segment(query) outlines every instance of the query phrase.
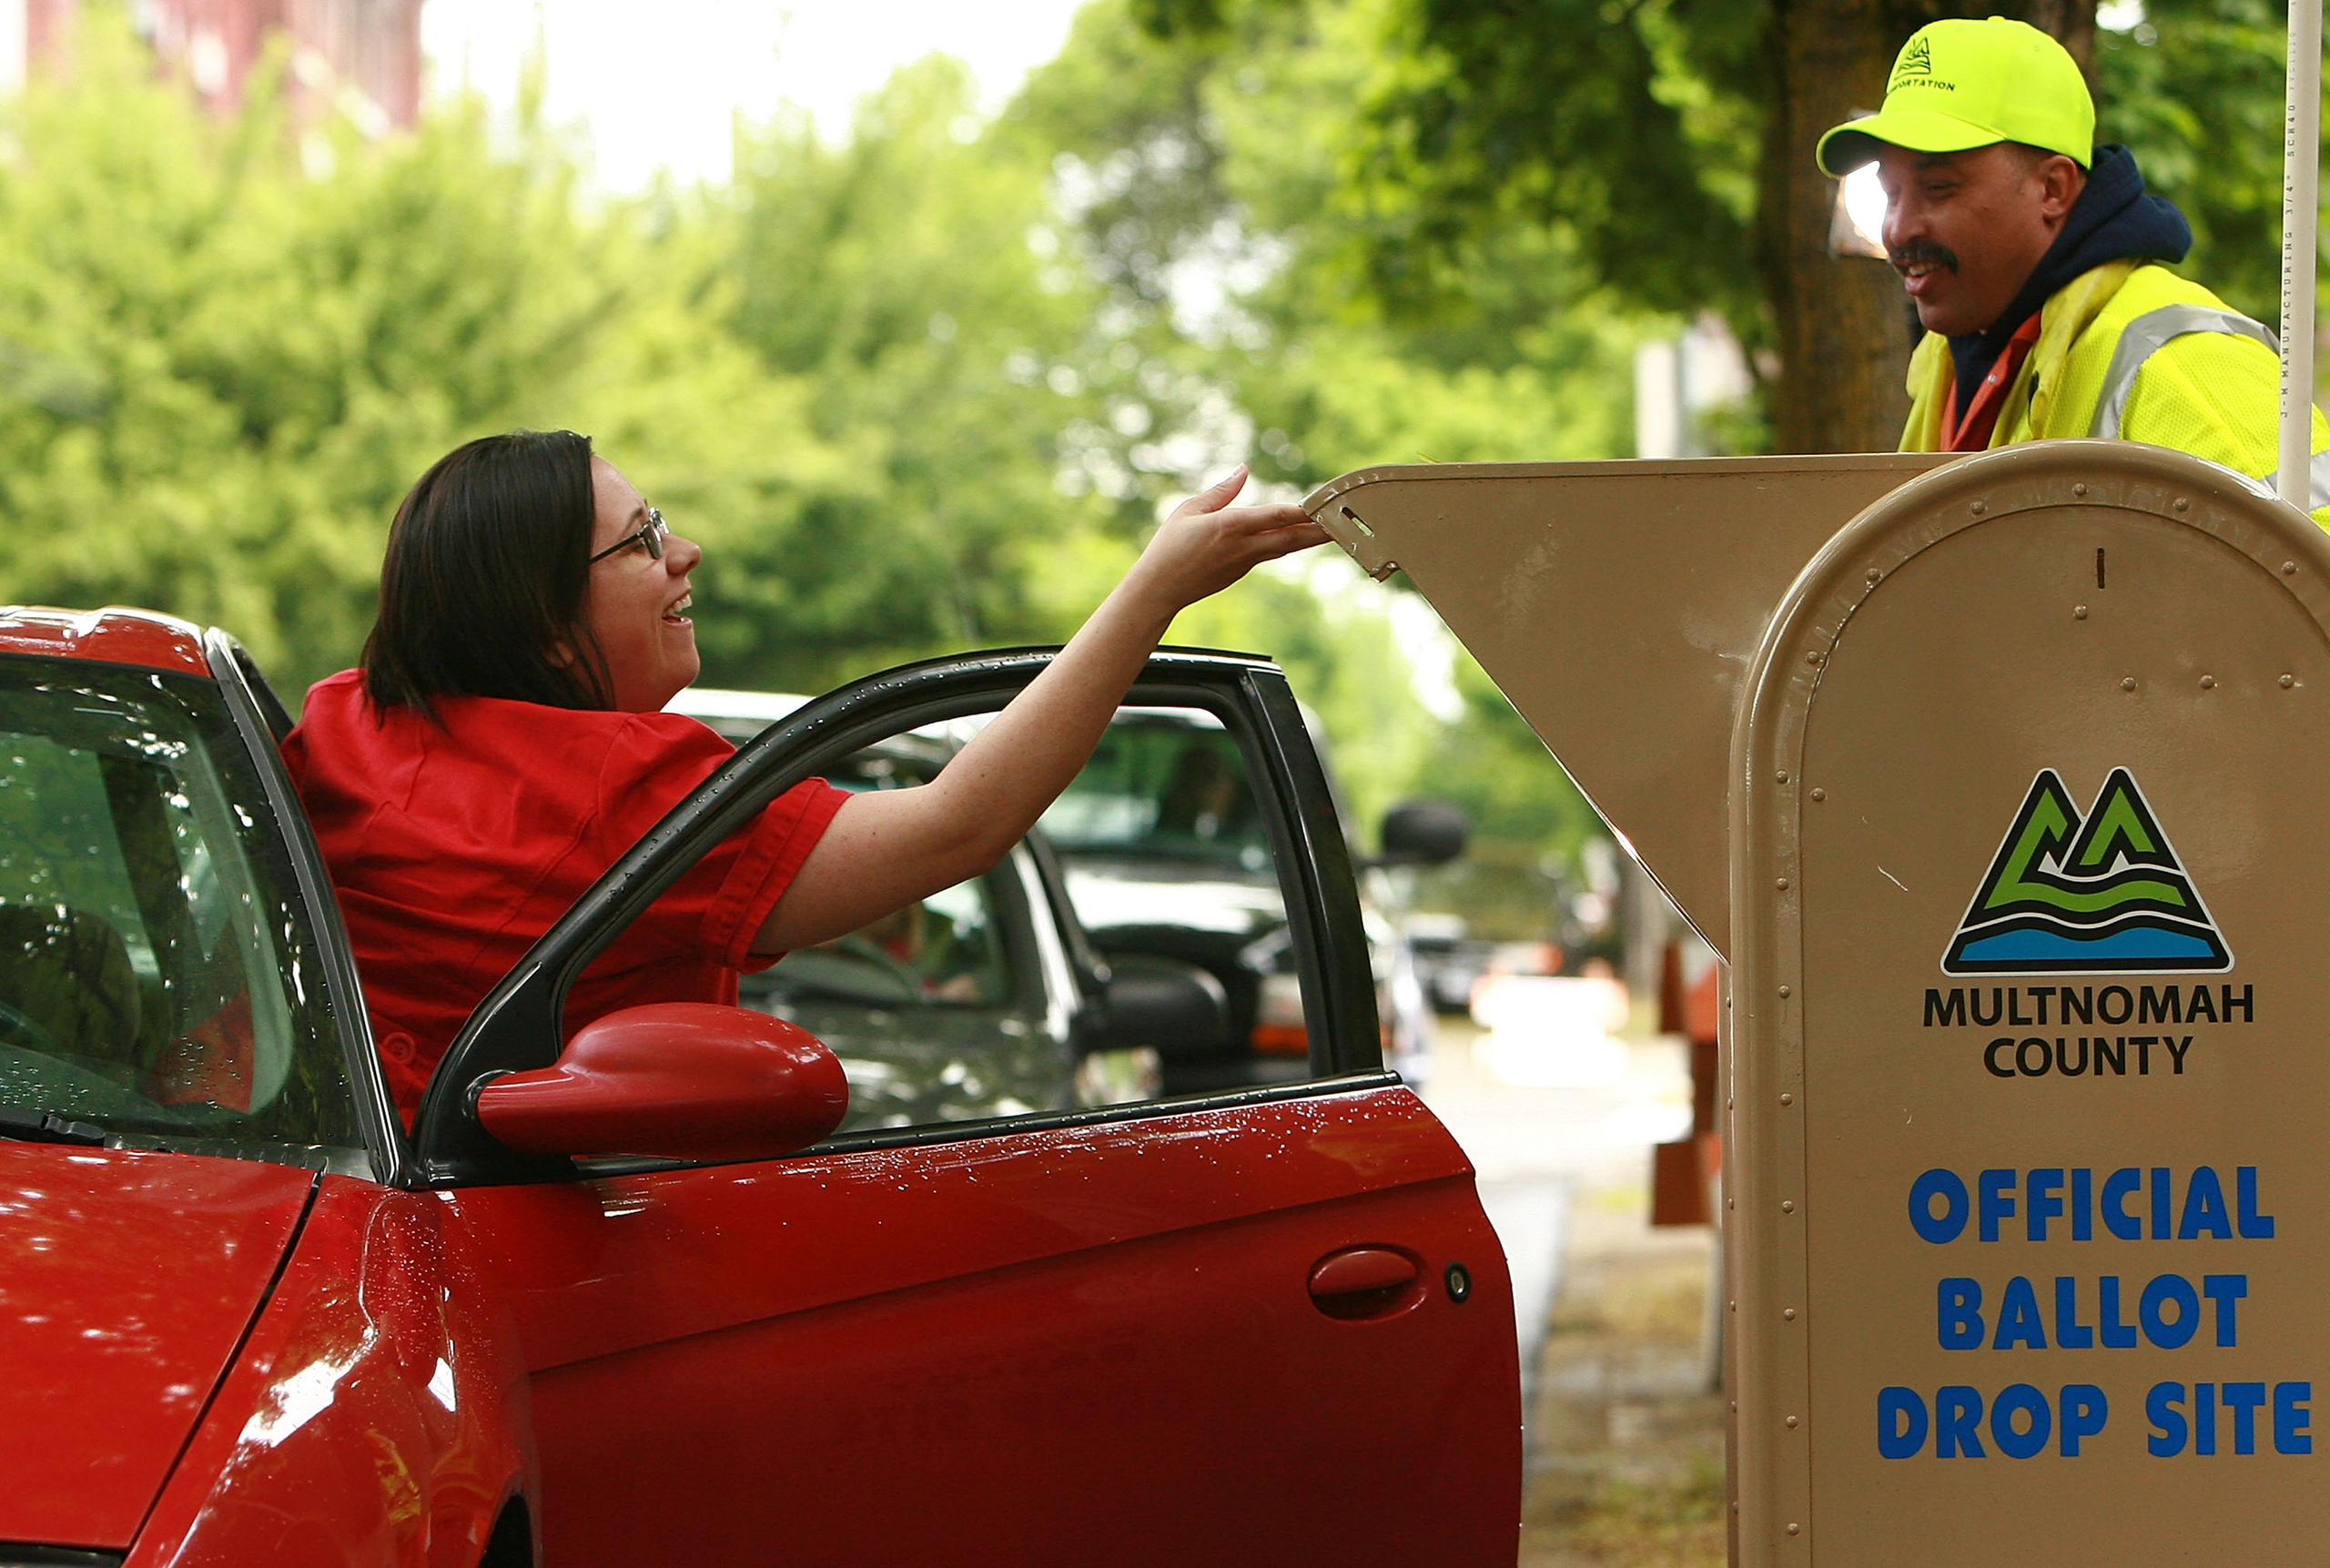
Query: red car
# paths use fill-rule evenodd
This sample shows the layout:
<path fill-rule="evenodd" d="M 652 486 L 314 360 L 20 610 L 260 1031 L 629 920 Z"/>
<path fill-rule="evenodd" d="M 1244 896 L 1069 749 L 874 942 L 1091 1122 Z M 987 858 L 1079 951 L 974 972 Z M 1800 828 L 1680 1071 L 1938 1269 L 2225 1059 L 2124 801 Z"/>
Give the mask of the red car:
<path fill-rule="evenodd" d="M 837 1058 L 796 1025 L 745 1008 L 634 1007 L 561 1038 L 565 985 L 703 851 L 780 790 L 931 722 L 995 710 L 1045 664 L 1042 651 L 981 655 L 891 671 L 807 704 L 751 744 L 613 868 L 479 1007 L 447 1056 L 410 1136 L 392 1114 L 329 886 L 277 752 L 287 716 L 231 638 L 146 613 L 0 610 L 0 1564 L 432 1564 L 1513 1563 L 1521 1477 L 1515 1348 L 1507 1274 L 1461 1150 L 1382 1063 L 1353 875 L 1317 762 L 1281 673 L 1245 657 L 1160 653 L 1132 700 L 1209 713 L 1235 735 L 1263 811 L 1296 946 L 1312 1057 L 1301 1081 L 1168 1100 L 996 1107 L 838 1132 L 848 1094 Z M 1072 984 L 1043 1049 L 1172 1051 L 1177 1030 L 1219 1028 L 1218 996 L 1168 967 L 1119 976 L 1055 964 Z M 946 982 L 916 1005 L 955 1007 Z"/>

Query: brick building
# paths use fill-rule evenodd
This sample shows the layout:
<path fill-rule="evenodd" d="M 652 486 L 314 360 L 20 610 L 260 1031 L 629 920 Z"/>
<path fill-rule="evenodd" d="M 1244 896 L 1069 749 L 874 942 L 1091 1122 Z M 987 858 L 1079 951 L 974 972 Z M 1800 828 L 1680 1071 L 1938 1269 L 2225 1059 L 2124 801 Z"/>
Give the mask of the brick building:
<path fill-rule="evenodd" d="M 186 81 L 205 102 L 223 110 L 238 105 L 247 80 L 275 35 L 288 33 L 291 47 L 289 92 L 315 107 L 336 106 L 372 135 L 414 125 L 419 112 L 421 68 L 420 0 L 130 0 L 128 11 L 134 28 L 152 45 L 159 68 Z M 69 67 L 71 32 L 86 0 L 0 0 L 0 91 L 21 82 L 28 73 Z"/>

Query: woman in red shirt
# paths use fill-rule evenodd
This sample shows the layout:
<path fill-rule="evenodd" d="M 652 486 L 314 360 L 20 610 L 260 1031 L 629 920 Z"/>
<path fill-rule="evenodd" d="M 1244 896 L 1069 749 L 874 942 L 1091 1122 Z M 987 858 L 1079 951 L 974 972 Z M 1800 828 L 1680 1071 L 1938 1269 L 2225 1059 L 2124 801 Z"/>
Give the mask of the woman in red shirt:
<path fill-rule="evenodd" d="M 391 1089 L 408 1121 L 458 1027 L 488 990 L 607 867 L 732 753 L 728 744 L 695 721 L 660 710 L 698 673 L 688 576 L 703 552 L 664 523 L 617 470 L 572 432 L 520 432 L 472 441 L 433 465 L 398 509 L 383 563 L 379 619 L 360 667 L 316 684 L 285 751 L 339 893 Z M 1325 540 L 1294 504 L 1233 507 L 1243 469 L 1180 507 L 1055 662 L 925 786 L 848 794 L 816 779 L 787 792 L 700 862 L 580 977 L 569 998 L 569 1028 L 625 1005 L 670 1000 L 735 1001 L 737 973 L 853 930 L 993 866 L 1080 769 L 1175 613 L 1266 561 Z"/>

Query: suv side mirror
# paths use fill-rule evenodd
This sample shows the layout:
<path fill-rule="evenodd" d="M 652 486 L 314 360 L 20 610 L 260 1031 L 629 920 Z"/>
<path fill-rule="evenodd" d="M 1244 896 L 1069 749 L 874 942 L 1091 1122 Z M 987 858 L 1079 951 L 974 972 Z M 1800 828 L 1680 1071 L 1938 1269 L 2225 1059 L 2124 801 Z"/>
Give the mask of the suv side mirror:
<path fill-rule="evenodd" d="M 1101 1017 L 1087 1048 L 1092 1051 L 1150 1048 L 1168 1058 L 1221 1055 L 1232 1047 L 1231 1011 L 1224 986 L 1213 974 L 1193 964 L 1156 955 L 1127 952 L 1109 956 L 1109 974 Z"/>
<path fill-rule="evenodd" d="M 1450 861 L 1464 854 L 1470 827 L 1464 812 L 1452 802 L 1430 797 L 1414 797 L 1393 805 L 1383 817 L 1381 828 L 1382 853 L 1379 864 L 1390 865 L 1435 865 Z"/>
<path fill-rule="evenodd" d="M 661 1003 L 625 1008 L 597 1019 L 574 1035 L 552 1067 L 490 1077 L 474 1090 L 474 1111 L 486 1131 L 501 1143 L 523 1152 L 575 1156 L 624 1155 L 711 1160 L 774 1158 L 818 1141 L 837 1128 L 848 1107 L 848 1087 L 839 1059 L 820 1040 L 790 1023 L 750 1010 L 702 1003 Z"/>

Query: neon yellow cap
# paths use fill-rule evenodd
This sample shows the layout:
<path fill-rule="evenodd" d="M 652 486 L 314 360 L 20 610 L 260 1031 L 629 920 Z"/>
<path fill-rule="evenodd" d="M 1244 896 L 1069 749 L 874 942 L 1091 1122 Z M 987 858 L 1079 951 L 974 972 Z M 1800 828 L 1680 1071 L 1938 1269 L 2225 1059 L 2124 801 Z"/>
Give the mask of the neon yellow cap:
<path fill-rule="evenodd" d="M 1822 136 L 1815 155 L 1822 172 L 1839 177 L 1878 157 L 1880 142 L 1923 152 L 1953 152 L 2011 140 L 2069 156 L 2084 168 L 2092 162 L 2095 107 L 2078 66 L 2058 41 L 2026 23 L 1993 16 L 1985 21 L 1945 19 L 1915 32 L 1898 56 L 1879 113 L 1834 127 Z"/>

